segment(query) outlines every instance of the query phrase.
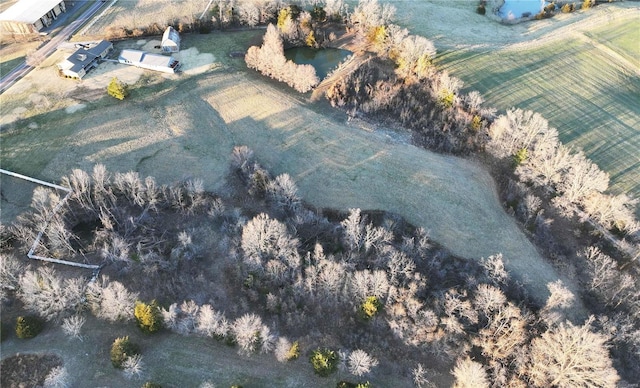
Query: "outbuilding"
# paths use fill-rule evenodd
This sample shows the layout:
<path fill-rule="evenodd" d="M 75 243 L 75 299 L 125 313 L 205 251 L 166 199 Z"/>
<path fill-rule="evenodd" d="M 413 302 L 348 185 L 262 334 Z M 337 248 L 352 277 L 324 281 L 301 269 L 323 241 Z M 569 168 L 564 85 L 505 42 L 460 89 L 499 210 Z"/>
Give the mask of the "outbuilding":
<path fill-rule="evenodd" d="M 178 52 L 180 49 L 180 38 L 179 33 L 172 27 L 170 26 L 165 29 L 162 39 L 161 46 L 162 51 L 168 53 Z"/>
<path fill-rule="evenodd" d="M 0 14 L 0 31 L 4 34 L 26 34 L 37 33 L 55 21 L 60 14 L 66 12 L 65 0 L 20 0 Z"/>
<path fill-rule="evenodd" d="M 128 49 L 123 49 L 118 59 L 120 63 L 131 65 L 142 68 L 157 71 L 168 73 L 174 73 L 180 68 L 180 63 L 174 57 L 150 53 L 138 50 Z"/>
<path fill-rule="evenodd" d="M 77 79 L 81 79 L 89 71 L 97 66 L 100 59 L 104 59 L 113 48 L 113 44 L 108 41 L 104 40 L 97 43 L 83 45 L 71 55 L 57 65 L 62 76 Z"/>

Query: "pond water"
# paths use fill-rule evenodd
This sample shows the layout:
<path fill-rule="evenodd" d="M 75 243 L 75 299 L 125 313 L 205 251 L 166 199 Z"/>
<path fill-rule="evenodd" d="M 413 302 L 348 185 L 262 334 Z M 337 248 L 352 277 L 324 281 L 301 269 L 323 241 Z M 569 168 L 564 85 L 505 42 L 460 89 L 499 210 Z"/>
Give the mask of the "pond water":
<path fill-rule="evenodd" d="M 504 19 L 514 19 L 529 16 L 533 16 L 539 13 L 548 3 L 544 0 L 504 0 L 504 3 L 498 12 L 498 15 Z"/>
<path fill-rule="evenodd" d="M 342 60 L 351 54 L 351 51 L 333 48 L 315 49 L 308 47 L 297 47 L 285 50 L 285 57 L 297 64 L 310 64 L 315 68 L 317 76 L 321 80 L 325 78 L 329 72 L 335 68 Z"/>

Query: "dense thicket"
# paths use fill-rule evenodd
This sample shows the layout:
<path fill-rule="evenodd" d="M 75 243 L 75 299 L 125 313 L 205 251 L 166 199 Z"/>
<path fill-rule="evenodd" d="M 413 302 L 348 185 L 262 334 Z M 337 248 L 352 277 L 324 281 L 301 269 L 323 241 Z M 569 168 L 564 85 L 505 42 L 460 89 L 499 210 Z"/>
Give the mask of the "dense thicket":
<path fill-rule="evenodd" d="M 125 320 L 146 316 L 135 300 L 158 299 L 164 327 L 185 335 L 202 335 L 235 345 L 244 355 L 258 352 L 273 353 L 279 361 L 289 361 L 320 347 L 334 351 L 344 369 L 361 378 L 403 357 L 403 373 L 414 373 L 414 381 L 424 383 L 427 379 L 421 361 L 436 356 L 444 365 L 457 361 L 453 374 L 460 386 L 465 379 L 486 379 L 506 384 L 526 383 L 542 385 L 559 378 L 577 381 L 595 376 L 609 382 L 618 380 L 607 346 L 612 345 L 615 366 L 628 367 L 636 358 L 640 338 L 632 311 L 638 298 L 634 284 L 618 295 L 612 285 L 611 273 L 603 273 L 608 258 L 590 250 L 594 296 L 609 300 L 618 315 L 605 315 L 605 311 L 583 325 L 566 321 L 574 296 L 559 282 L 548 284 L 551 297 L 544 306 L 535 306 L 526 296 L 526 290 L 509 277 L 500 254 L 479 261 L 453 257 L 429 239 L 427 234 L 392 214 L 364 212 L 356 208 L 344 213 L 315 210 L 304 204 L 291 177 L 285 174 L 275 177 L 261 167 L 247 147 L 235 148 L 228 183 L 235 189 L 224 198 L 200 193 L 201 200 L 176 201 L 177 208 L 168 205 L 168 188 L 161 190 L 129 173 L 128 185 L 101 167 L 82 185 L 84 174 L 76 171 L 64 181 L 75 188 L 68 204 L 76 220 L 93 219 L 110 200 L 120 204 L 122 212 L 145 212 L 151 197 L 155 206 L 146 210 L 156 225 L 174 225 L 159 239 L 140 244 L 142 236 L 130 228 L 116 230 L 123 247 L 138 247 L 100 255 L 115 280 L 103 276 L 88 284 L 83 303 L 97 316 L 110 320 Z M 564 349 L 545 347 L 544 342 L 573 335 L 588 339 L 588 346 L 565 348 L 570 361 L 590 364 L 591 356 L 601 361 L 590 370 L 567 376 L 558 365 L 558 356 Z M 75 298 L 67 298 L 62 307 L 50 308 L 44 293 L 23 288 L 17 281 L 17 293 L 34 312 L 55 311 L 54 318 L 76 313 L 79 307 Z M 46 284 L 65 284 L 58 273 L 11 266 L 23 272 L 12 277 L 46 276 Z M 140 358 L 126 358 L 125 372 L 134 374 L 142 368 Z M 181 233 L 205 222 L 207 233 Z M 154 279 L 155 287 L 136 281 L 138 273 Z M 93 233 L 95 239 L 105 227 L 102 220 Z M 93 245 L 94 252 L 104 252 L 103 245 Z M 633 377 L 635 366 L 624 371 Z M 62 223 L 72 230 L 74 223 Z M 153 253 L 154 260 L 142 258 Z M 142 230 L 146 223 L 135 223 Z"/>

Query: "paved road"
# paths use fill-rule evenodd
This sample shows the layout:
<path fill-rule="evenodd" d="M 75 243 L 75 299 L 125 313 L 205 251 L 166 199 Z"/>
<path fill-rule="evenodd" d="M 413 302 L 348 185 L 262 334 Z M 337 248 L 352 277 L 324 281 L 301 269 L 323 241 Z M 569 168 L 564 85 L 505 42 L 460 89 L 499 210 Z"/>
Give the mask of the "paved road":
<path fill-rule="evenodd" d="M 64 28 L 43 46 L 38 49 L 31 57 L 39 61 L 43 60 L 53 52 L 64 41 L 70 38 L 73 33 L 82 25 L 90 19 L 104 4 L 101 0 L 95 0 L 93 4 L 79 17 Z M 4 76 L 0 81 L 0 94 L 5 91 L 16 82 L 32 70 L 35 67 L 30 65 L 25 61 Z"/>

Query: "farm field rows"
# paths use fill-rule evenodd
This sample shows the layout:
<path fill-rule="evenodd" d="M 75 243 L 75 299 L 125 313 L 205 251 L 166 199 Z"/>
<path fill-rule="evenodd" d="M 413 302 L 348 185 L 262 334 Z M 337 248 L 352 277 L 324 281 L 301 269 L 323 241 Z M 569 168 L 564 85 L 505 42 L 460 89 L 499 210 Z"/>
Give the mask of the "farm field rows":
<path fill-rule="evenodd" d="M 562 142 L 577 149 L 585 150 L 586 155 L 610 175 L 612 192 L 617 193 L 628 193 L 637 198 L 640 194 L 640 107 L 638 100 L 640 94 L 640 80 L 637 63 L 638 46 L 634 52 L 625 35 L 632 32 L 627 21 L 621 21 L 602 30 L 604 34 L 620 36 L 619 40 L 612 41 L 610 47 L 629 60 L 617 58 L 585 36 L 572 35 L 563 40 L 550 42 L 538 47 L 492 51 L 468 49 L 452 50 L 441 53 L 438 59 L 439 65 L 464 81 L 470 90 L 479 90 L 486 99 L 488 106 L 493 106 L 502 111 L 511 107 L 517 107 L 541 113 L 559 132 Z M 640 28 L 640 22 L 636 21 L 630 23 L 636 26 L 635 31 Z"/>
<path fill-rule="evenodd" d="M 465 82 L 465 90 L 479 90 L 487 101 L 484 105 L 496 107 L 501 112 L 512 107 L 534 110 L 542 114 L 557 129 L 563 142 L 577 149 L 583 149 L 586 155 L 611 176 L 610 188 L 613 193 L 626 193 L 635 198 L 640 197 L 640 105 L 640 45 L 637 37 L 640 30 L 640 7 L 631 1 L 598 6 L 591 10 L 557 15 L 550 19 L 507 25 L 494 22 L 475 12 L 475 4 L 440 0 L 414 1 L 395 1 L 398 22 L 412 32 L 432 39 L 439 51 L 436 64 Z"/>

